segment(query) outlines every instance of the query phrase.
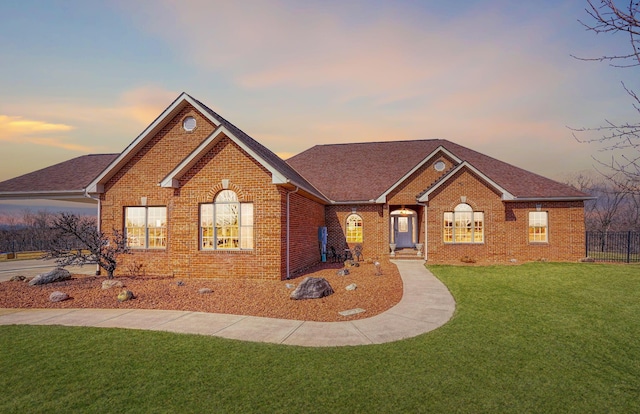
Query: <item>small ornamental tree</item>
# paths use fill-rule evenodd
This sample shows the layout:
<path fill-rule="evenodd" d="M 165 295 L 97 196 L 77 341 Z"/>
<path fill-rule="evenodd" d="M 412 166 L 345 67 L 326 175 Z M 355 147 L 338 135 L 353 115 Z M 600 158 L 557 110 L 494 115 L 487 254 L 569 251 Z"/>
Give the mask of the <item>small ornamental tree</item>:
<path fill-rule="evenodd" d="M 108 279 L 112 279 L 117 266 L 117 255 L 122 254 L 127 254 L 129 251 L 124 234 L 114 229 L 111 238 L 98 230 L 94 218 L 62 212 L 53 220 L 52 227 L 57 236 L 51 243 L 44 258 L 54 258 L 60 266 L 82 265 L 90 263 L 96 263 L 107 272 Z"/>

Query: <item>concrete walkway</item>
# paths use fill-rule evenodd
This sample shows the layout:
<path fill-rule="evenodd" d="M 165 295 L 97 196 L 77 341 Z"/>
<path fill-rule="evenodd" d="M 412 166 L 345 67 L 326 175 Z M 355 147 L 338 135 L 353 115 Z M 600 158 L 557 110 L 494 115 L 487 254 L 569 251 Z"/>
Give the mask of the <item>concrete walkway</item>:
<path fill-rule="evenodd" d="M 278 319 L 250 316 L 181 311 L 113 309 L 8 309 L 0 308 L 0 325 L 20 324 L 107 327 L 139 329 L 208 335 L 239 340 L 314 347 L 335 346 L 353 346 L 386 343 L 416 336 L 433 330 L 445 324 L 454 315 L 455 301 L 446 287 L 426 269 L 422 261 L 395 261 L 403 281 L 404 295 L 398 304 L 385 312 L 367 319 L 339 322 L 319 322 Z"/>

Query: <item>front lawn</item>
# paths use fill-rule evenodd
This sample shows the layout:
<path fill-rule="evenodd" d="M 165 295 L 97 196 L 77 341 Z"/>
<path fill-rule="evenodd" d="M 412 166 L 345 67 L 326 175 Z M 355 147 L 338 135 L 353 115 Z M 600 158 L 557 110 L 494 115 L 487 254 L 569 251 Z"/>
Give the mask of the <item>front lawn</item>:
<path fill-rule="evenodd" d="M 383 345 L 317 349 L 241 342 L 210 337 L 130 330 L 38 326 L 0 326 L 0 412 L 110 412 L 322 412 L 386 413 L 391 412 L 517 412 L 640 412 L 640 268 L 635 265 L 567 264 L 536 263 L 518 266 L 470 267 L 434 266 L 430 268 L 450 289 L 458 304 L 454 319 L 436 331 L 408 340 Z"/>

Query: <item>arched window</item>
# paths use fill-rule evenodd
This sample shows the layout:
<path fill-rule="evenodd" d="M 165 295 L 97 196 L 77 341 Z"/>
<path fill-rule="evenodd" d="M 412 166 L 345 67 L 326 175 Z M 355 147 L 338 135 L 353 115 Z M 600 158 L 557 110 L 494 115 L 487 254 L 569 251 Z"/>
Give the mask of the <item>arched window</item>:
<path fill-rule="evenodd" d="M 253 203 L 239 203 L 236 192 L 229 190 L 222 190 L 215 198 L 214 203 L 204 204 L 200 205 L 201 248 L 206 250 L 211 249 L 217 250 L 234 249 L 253 249 Z"/>
<path fill-rule="evenodd" d="M 352 214 L 347 217 L 346 224 L 346 239 L 347 243 L 363 242 L 363 221 L 361 217 L 357 214 Z"/>
<path fill-rule="evenodd" d="M 484 212 L 474 212 L 471 206 L 462 202 L 456 206 L 453 212 L 444 212 L 444 230 L 443 234 L 445 243 L 484 243 Z"/>

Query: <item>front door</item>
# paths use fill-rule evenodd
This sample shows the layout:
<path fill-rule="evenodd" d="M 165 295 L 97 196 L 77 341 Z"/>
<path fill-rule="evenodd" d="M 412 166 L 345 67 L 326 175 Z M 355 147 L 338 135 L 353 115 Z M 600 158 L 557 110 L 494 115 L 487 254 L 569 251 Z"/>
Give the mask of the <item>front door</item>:
<path fill-rule="evenodd" d="M 413 230 L 412 232 L 413 221 L 411 216 L 396 216 L 396 248 L 402 248 L 413 247 L 412 238 Z"/>

